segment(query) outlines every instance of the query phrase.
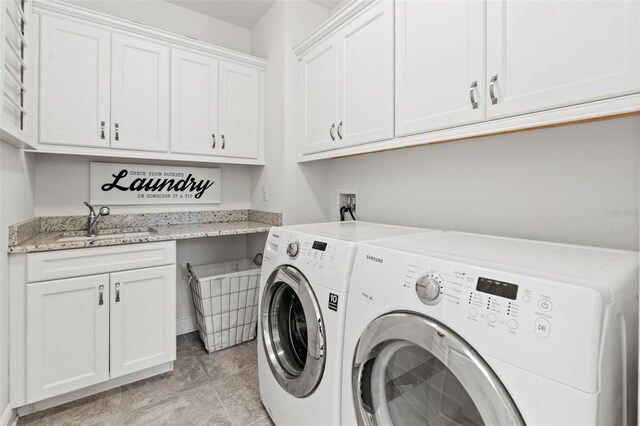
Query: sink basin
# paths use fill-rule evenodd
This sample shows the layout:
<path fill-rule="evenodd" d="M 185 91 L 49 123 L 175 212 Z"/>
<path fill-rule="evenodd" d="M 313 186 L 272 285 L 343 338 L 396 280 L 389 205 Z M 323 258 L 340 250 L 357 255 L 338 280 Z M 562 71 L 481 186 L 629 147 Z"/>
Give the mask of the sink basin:
<path fill-rule="evenodd" d="M 94 237 L 90 237 L 85 235 L 81 235 L 65 236 L 60 238 L 55 241 L 58 242 L 75 242 L 96 240 L 111 239 L 133 238 L 150 236 L 153 232 L 150 230 L 136 230 L 134 231 L 127 231 L 117 232 L 111 231 L 104 233 L 102 233 Z"/>

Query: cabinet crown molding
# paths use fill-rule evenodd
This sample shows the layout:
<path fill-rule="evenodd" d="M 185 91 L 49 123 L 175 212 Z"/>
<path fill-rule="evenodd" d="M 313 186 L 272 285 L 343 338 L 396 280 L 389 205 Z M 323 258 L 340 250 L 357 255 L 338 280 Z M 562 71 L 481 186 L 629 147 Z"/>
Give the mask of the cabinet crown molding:
<path fill-rule="evenodd" d="M 240 63 L 246 64 L 264 70 L 267 65 L 267 60 L 253 56 L 180 35 L 116 17 L 69 4 L 56 0 L 33 0 L 33 12 L 38 13 L 42 12 L 58 14 L 88 22 L 109 26 L 113 29 L 120 30 L 166 42 L 172 46 L 190 49 Z"/>
<path fill-rule="evenodd" d="M 293 50 L 297 57 L 299 58 L 317 43 L 343 26 L 347 22 L 353 18 L 360 12 L 369 6 L 377 2 L 386 1 L 391 0 L 353 0 L 331 17 L 294 47 Z"/>

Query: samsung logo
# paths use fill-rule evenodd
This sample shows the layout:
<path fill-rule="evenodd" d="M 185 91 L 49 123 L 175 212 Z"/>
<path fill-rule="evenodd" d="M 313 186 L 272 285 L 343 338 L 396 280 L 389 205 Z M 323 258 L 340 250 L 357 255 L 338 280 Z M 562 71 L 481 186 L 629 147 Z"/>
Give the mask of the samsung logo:
<path fill-rule="evenodd" d="M 381 258 L 375 257 L 370 255 L 366 255 L 366 259 L 374 261 L 379 263 L 383 263 L 383 259 Z"/>

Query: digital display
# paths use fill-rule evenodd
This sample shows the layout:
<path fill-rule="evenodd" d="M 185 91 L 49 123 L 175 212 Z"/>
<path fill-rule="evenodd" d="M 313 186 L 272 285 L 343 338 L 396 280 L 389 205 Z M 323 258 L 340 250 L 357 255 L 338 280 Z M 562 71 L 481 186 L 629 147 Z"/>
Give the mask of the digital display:
<path fill-rule="evenodd" d="M 318 241 L 314 241 L 312 247 L 314 250 L 325 251 L 327 247 L 327 243 L 325 242 Z"/>
<path fill-rule="evenodd" d="M 476 288 L 477 291 L 482 292 L 501 297 L 507 298 L 512 300 L 516 300 L 518 291 L 518 285 L 498 280 L 480 277 L 478 280 Z"/>

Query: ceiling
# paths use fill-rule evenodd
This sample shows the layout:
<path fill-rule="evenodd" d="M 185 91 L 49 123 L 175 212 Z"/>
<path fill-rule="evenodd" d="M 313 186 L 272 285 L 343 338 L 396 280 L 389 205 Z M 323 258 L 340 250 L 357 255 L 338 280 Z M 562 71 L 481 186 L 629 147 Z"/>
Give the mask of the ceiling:
<path fill-rule="evenodd" d="M 169 2 L 202 14 L 216 18 L 248 29 L 251 29 L 260 18 L 271 6 L 276 0 L 166 0 Z M 333 9 L 336 5 L 340 4 L 342 0 L 308 0 L 313 3 L 329 10 Z M 287 1 L 305 1 L 303 0 L 284 0 Z"/>

